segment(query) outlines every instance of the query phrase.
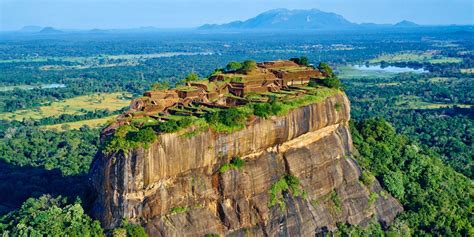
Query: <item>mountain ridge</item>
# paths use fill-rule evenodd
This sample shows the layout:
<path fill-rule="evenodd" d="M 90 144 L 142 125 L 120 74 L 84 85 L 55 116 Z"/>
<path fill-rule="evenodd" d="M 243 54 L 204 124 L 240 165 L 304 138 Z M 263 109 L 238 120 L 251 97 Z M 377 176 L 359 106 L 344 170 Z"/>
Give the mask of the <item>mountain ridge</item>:
<path fill-rule="evenodd" d="M 358 24 L 350 21 L 338 14 L 330 12 L 325 12 L 315 8 L 311 9 L 295 9 L 291 10 L 283 8 L 277 8 L 261 13 L 254 17 L 243 21 L 234 21 L 222 24 L 206 24 L 197 28 L 201 30 L 256 30 L 260 29 L 279 30 L 325 30 L 329 29 L 338 30 L 350 29 L 369 28 L 378 28 L 383 27 L 387 28 L 394 27 L 417 27 L 421 26 L 413 22 L 405 20 L 399 22 L 395 24 L 384 24 L 366 23 Z"/>

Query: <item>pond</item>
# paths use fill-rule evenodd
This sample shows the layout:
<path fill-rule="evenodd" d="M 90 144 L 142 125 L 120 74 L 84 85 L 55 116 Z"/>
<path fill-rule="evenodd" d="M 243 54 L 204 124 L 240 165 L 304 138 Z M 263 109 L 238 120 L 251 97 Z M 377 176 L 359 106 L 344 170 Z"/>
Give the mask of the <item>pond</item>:
<path fill-rule="evenodd" d="M 60 88 L 64 88 L 67 86 L 64 84 L 53 83 L 51 84 L 32 85 L 24 85 L 6 86 L 0 86 L 0 92 L 11 91 L 17 89 L 23 90 L 40 89 L 49 89 Z"/>
<path fill-rule="evenodd" d="M 381 67 L 381 65 L 353 65 L 352 68 L 357 70 L 368 71 L 379 71 L 393 73 L 404 73 L 408 72 L 419 73 L 426 73 L 429 71 L 422 69 L 424 68 L 416 69 L 408 67 L 401 67 L 393 66 Z"/>

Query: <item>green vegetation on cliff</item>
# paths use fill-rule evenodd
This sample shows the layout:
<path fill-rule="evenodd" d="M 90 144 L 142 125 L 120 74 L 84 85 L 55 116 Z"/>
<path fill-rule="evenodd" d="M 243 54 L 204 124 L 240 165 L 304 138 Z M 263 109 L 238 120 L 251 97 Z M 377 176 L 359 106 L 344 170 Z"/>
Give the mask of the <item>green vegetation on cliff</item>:
<path fill-rule="evenodd" d="M 132 149 L 141 147 L 148 148 L 148 145 L 153 142 L 156 138 L 156 133 L 151 127 L 137 128 L 133 126 L 129 125 L 125 125 L 119 127 L 112 136 L 108 138 L 107 142 L 103 145 L 103 152 L 107 154 L 113 152 L 121 151 L 126 152 Z"/>
<path fill-rule="evenodd" d="M 126 220 L 123 220 L 120 226 L 121 227 L 116 228 L 112 230 L 112 236 L 115 237 L 148 237 L 148 235 L 145 231 L 143 227 L 139 225 L 130 223 Z"/>
<path fill-rule="evenodd" d="M 301 188 L 300 180 L 296 177 L 288 174 L 283 176 L 276 182 L 272 185 L 269 191 L 269 198 L 268 207 L 272 207 L 278 204 L 280 208 L 280 210 L 284 210 L 285 206 L 284 197 L 285 193 L 288 193 L 294 196 L 294 197 L 305 196 L 305 192 Z"/>
<path fill-rule="evenodd" d="M 219 168 L 219 172 L 221 173 L 225 173 L 227 171 L 231 169 L 241 169 L 245 163 L 246 162 L 239 157 L 233 157 L 230 163 L 227 163 L 223 165 Z"/>

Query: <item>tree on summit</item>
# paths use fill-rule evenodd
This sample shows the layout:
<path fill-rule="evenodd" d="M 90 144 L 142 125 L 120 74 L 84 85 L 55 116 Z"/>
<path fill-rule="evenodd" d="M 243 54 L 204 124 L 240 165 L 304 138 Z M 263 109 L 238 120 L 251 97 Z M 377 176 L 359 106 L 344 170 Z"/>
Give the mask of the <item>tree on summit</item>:
<path fill-rule="evenodd" d="M 193 72 L 189 74 L 188 74 L 185 79 L 185 82 L 188 83 L 192 81 L 196 81 L 199 80 L 199 75 Z"/>
<path fill-rule="evenodd" d="M 252 60 L 246 60 L 245 62 L 244 60 L 241 70 L 246 73 L 247 73 L 254 69 L 257 66 L 256 61 Z"/>
<path fill-rule="evenodd" d="M 290 61 L 292 61 L 298 64 L 299 65 L 305 66 L 309 66 L 309 61 L 307 57 L 303 56 L 302 56 L 298 58 L 290 58 Z"/>
<path fill-rule="evenodd" d="M 320 62 L 320 63 L 317 68 L 318 68 L 318 70 L 322 72 L 324 76 L 329 77 L 333 77 L 335 76 L 333 71 L 331 67 L 326 63 L 324 62 Z"/>
<path fill-rule="evenodd" d="M 229 62 L 226 67 L 226 71 L 236 71 L 242 68 L 242 64 L 240 62 L 232 61 L 233 62 Z"/>

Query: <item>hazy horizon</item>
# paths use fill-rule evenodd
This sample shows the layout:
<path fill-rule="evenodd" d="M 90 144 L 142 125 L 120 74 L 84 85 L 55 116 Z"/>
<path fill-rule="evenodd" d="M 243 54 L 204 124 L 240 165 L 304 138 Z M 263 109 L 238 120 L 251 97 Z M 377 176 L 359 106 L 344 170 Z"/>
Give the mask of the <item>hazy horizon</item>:
<path fill-rule="evenodd" d="M 191 28 L 206 24 L 220 24 L 238 20 L 245 20 L 255 16 L 265 11 L 277 8 L 300 9 L 307 9 L 316 8 L 323 11 L 336 13 L 355 23 L 374 23 L 383 24 L 394 23 L 404 20 L 412 21 L 418 24 L 427 25 L 474 25 L 474 12 L 473 0 L 453 0 L 448 3 L 440 0 L 389 0 L 385 1 L 367 0 L 350 1 L 336 0 L 330 2 L 319 0 L 304 0 L 300 1 L 280 0 L 269 2 L 262 0 L 249 1 L 245 0 L 237 1 L 233 0 L 229 1 L 208 0 L 194 1 L 188 0 L 162 1 L 140 0 L 132 2 L 124 0 L 7 0 L 0 0 L 0 30 L 17 30 L 29 25 L 48 26 L 63 29 L 118 29 L 143 27 L 172 28 Z"/>

